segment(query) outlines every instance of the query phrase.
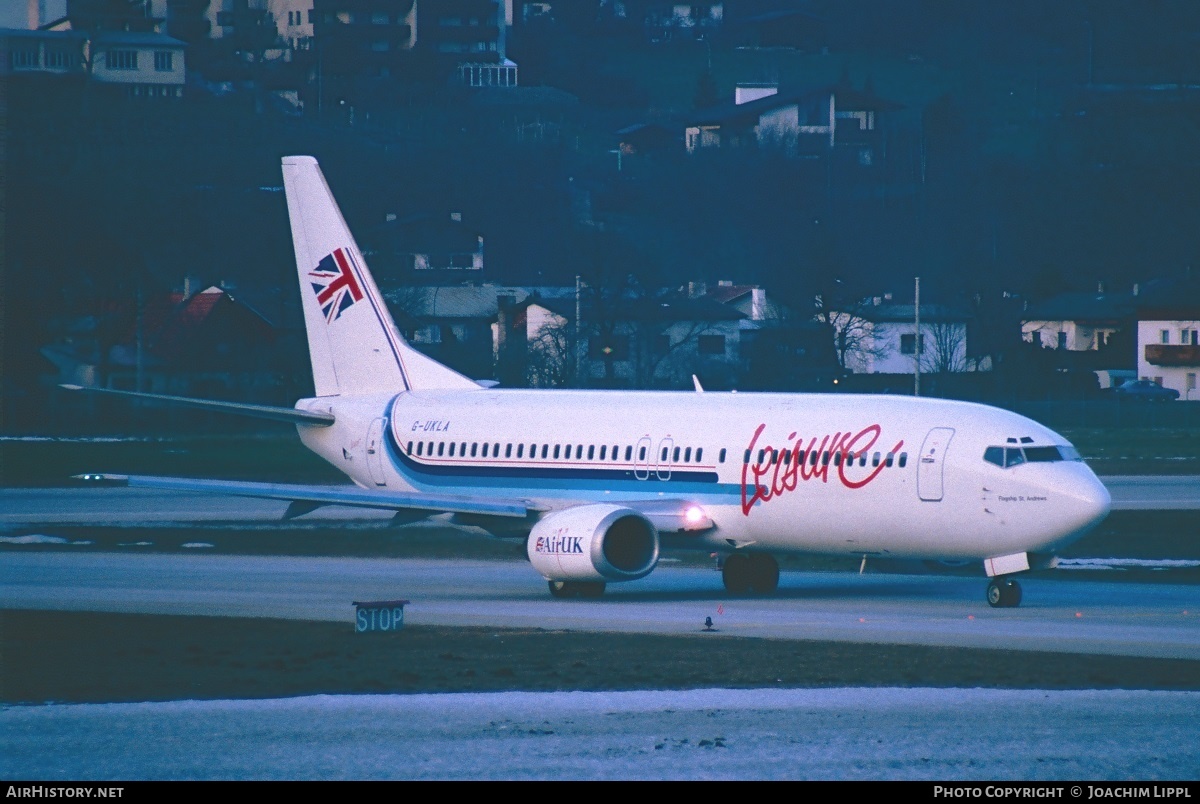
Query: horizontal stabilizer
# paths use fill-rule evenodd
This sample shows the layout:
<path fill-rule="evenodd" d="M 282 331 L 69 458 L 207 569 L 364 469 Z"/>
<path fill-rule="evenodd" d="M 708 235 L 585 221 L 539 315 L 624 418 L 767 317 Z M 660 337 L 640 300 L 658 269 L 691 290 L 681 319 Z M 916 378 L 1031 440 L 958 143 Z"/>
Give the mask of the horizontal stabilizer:
<path fill-rule="evenodd" d="M 312 510 L 321 505 L 336 505 L 387 510 L 425 512 L 430 515 L 449 512 L 508 517 L 526 517 L 530 509 L 521 502 L 495 502 L 462 496 L 370 490 L 352 486 L 284 484 L 168 477 L 90 473 L 74 476 L 79 480 L 92 483 L 185 492 L 219 494 L 286 501 L 292 503 L 287 512 L 294 516 L 313 503 Z"/>
<path fill-rule="evenodd" d="M 335 422 L 334 415 L 327 413 L 307 411 L 291 408 L 232 402 L 136 392 L 63 384 L 59 387 L 72 391 L 80 391 L 138 399 L 167 404 L 177 404 L 228 413 L 287 422 L 295 424 L 322 427 L 331 425 Z"/>

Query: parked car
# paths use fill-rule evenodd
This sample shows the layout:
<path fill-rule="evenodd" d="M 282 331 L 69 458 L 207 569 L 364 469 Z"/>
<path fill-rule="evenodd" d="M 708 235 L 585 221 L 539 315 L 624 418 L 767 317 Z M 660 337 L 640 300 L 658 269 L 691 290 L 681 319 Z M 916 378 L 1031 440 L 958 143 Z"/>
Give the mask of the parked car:
<path fill-rule="evenodd" d="M 1153 381 L 1144 379 L 1125 382 L 1113 389 L 1113 393 L 1117 398 L 1144 401 L 1170 401 L 1178 399 L 1180 393 L 1173 389 L 1166 388 Z"/>

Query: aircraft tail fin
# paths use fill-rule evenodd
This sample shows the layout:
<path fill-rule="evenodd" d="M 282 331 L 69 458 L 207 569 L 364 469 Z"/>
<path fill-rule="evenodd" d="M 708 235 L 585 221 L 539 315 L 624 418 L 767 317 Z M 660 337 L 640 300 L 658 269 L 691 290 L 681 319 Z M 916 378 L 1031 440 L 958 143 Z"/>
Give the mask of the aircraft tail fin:
<path fill-rule="evenodd" d="M 415 350 L 401 337 L 314 157 L 290 156 L 281 160 L 316 396 L 430 389 L 479 389 L 479 384 Z"/>

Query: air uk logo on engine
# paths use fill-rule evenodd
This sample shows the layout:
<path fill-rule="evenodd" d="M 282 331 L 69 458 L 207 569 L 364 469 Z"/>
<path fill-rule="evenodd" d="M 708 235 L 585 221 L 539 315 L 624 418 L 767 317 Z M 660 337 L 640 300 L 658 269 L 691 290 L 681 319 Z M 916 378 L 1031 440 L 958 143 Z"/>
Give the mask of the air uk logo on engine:
<path fill-rule="evenodd" d="M 582 537 L 557 535 L 550 537 L 538 537 L 535 542 L 534 552 L 553 555 L 566 554 L 583 554 Z"/>

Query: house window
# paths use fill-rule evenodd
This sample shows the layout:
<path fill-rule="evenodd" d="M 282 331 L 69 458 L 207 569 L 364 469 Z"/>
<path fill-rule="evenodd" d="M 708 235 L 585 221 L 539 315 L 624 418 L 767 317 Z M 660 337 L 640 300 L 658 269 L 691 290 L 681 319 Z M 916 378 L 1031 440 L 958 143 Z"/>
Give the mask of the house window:
<path fill-rule="evenodd" d="M 1197 374 L 1194 372 L 1189 372 L 1186 376 L 1186 380 L 1185 389 L 1190 392 L 1196 389 Z"/>
<path fill-rule="evenodd" d="M 916 353 L 917 345 L 917 336 L 914 334 L 902 334 L 900 340 L 900 348 L 901 354 L 912 355 Z M 922 334 L 920 338 L 920 347 L 921 353 L 924 353 L 924 335 Z"/>
<path fill-rule="evenodd" d="M 173 53 L 170 51 L 155 51 L 154 56 L 155 71 L 165 72 L 173 70 Z"/>
<path fill-rule="evenodd" d="M 1039 347 L 1042 346 L 1042 339 L 1040 331 L 1035 331 L 1031 333 L 1032 337 L 1032 342 L 1034 345 Z"/>
<path fill-rule="evenodd" d="M 412 341 L 416 343 L 441 343 L 441 329 L 436 325 L 429 325 L 414 330 L 412 333 Z"/>
<path fill-rule="evenodd" d="M 723 356 L 725 353 L 725 335 L 700 335 L 697 344 L 698 352 L 703 355 L 716 355 Z"/>
<path fill-rule="evenodd" d="M 1160 343 L 1165 344 L 1170 344 L 1170 335 L 1169 330 L 1162 329 L 1164 330 L 1160 330 Z"/>
<path fill-rule="evenodd" d="M 1198 335 L 1200 331 L 1192 329 L 1184 329 L 1180 331 L 1180 343 L 1183 345 L 1198 345 Z"/>
<path fill-rule="evenodd" d="M 72 60 L 69 54 L 65 51 L 51 50 L 46 53 L 46 66 L 49 68 L 57 68 L 64 69 L 72 66 Z"/>
<path fill-rule="evenodd" d="M 1063 331 L 1058 331 L 1057 334 L 1057 348 L 1061 349 L 1065 349 L 1067 346 L 1067 334 Z"/>
<path fill-rule="evenodd" d="M 12 65 L 14 69 L 25 68 L 35 68 L 39 66 L 39 52 L 35 49 L 30 50 L 13 50 L 11 57 Z"/>
<path fill-rule="evenodd" d="M 138 52 L 130 50 L 109 50 L 107 53 L 106 62 L 108 69 L 115 70 L 138 70 Z"/>

